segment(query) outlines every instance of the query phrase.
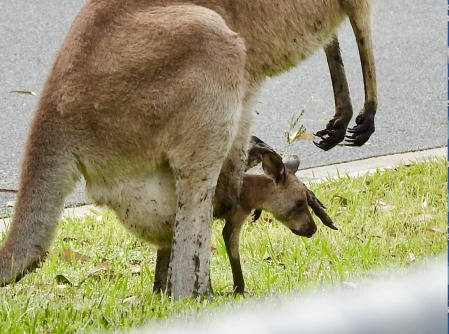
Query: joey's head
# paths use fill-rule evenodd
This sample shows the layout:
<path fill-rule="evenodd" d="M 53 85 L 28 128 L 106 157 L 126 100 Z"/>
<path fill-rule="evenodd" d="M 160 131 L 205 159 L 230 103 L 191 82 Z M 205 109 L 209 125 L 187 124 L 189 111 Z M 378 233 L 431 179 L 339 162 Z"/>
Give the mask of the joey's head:
<path fill-rule="evenodd" d="M 250 152 L 250 159 L 252 154 L 256 154 L 261 162 L 265 174 L 269 182 L 264 182 L 264 189 L 260 189 L 262 200 L 262 208 L 272 213 L 276 219 L 280 221 L 296 235 L 307 237 L 311 237 L 316 231 L 317 227 L 309 210 L 309 206 L 313 211 L 322 221 L 327 226 L 333 229 L 337 229 L 330 218 L 325 211 L 323 204 L 318 200 L 313 192 L 302 182 L 295 175 L 298 169 L 300 162 L 298 156 L 294 155 L 287 156 L 284 160 L 272 149 L 267 144 L 261 145 L 252 145 Z"/>
<path fill-rule="evenodd" d="M 310 237 L 316 232 L 317 227 L 311 214 L 308 207 L 307 194 L 307 188 L 295 175 L 299 165 L 299 159 L 297 155 L 288 156 L 283 161 L 280 157 L 268 154 L 267 158 L 269 162 L 263 162 L 265 173 L 272 181 L 269 191 L 266 192 L 266 197 L 264 200 L 264 209 L 272 213 L 276 219 L 281 222 L 295 234 L 304 237 Z M 269 169 L 266 165 L 270 165 Z"/>

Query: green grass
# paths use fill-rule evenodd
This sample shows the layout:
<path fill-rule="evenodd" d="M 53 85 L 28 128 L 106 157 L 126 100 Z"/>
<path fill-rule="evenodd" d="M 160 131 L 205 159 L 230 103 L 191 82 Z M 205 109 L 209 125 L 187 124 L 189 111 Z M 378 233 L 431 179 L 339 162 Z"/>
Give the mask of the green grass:
<path fill-rule="evenodd" d="M 387 268 L 391 274 L 422 262 L 427 256 L 444 253 L 447 248 L 447 160 L 440 159 L 401 167 L 360 178 L 345 177 L 310 186 L 325 205 L 340 231 L 329 230 L 317 220 L 320 230 L 310 239 L 297 237 L 266 213 L 257 223 L 248 223 L 243 230 L 241 247 L 242 263 L 247 286 L 246 299 L 291 292 L 302 292 L 322 288 L 323 284 L 337 285 L 344 281 L 357 281 L 376 269 Z M 27 276 L 18 283 L 0 289 L 0 333 L 69 333 L 124 329 L 165 318 L 181 315 L 194 317 L 198 312 L 208 312 L 215 307 L 242 303 L 245 299 L 232 297 L 232 277 L 221 233 L 223 224 L 220 220 L 214 223 L 213 253 L 211 267 L 212 282 L 215 292 L 215 299 L 190 299 L 175 301 L 164 295 L 152 295 L 152 288 L 155 254 L 150 247 L 138 241 L 124 230 L 111 214 L 99 212 L 85 219 L 63 219 L 57 237 L 42 268 Z M 86 257 L 78 260 L 75 251 Z"/>

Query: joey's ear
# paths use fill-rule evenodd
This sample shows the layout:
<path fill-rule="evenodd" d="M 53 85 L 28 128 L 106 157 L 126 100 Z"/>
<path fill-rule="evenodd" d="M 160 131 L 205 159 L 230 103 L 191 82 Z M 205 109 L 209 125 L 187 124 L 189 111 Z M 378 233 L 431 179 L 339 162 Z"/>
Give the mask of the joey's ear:
<path fill-rule="evenodd" d="M 247 164 L 245 170 L 246 171 L 259 164 L 262 160 L 262 155 L 267 151 L 274 151 L 271 147 L 255 136 L 251 136 L 250 143 L 248 151 L 248 157 Z"/>
<path fill-rule="evenodd" d="M 265 144 L 262 140 L 255 136 L 251 136 L 250 139 L 250 143 L 253 144 Z"/>
<path fill-rule="evenodd" d="M 285 157 L 284 156 L 283 162 L 288 173 L 295 174 L 297 171 L 300 164 L 300 161 L 298 156 L 296 155 L 289 155 Z"/>
<path fill-rule="evenodd" d="M 247 170 L 253 167 L 262 162 L 262 167 L 265 174 L 271 178 L 277 183 L 283 182 L 285 179 L 286 172 L 284 164 L 281 157 L 268 145 L 258 138 L 253 135 L 251 138 L 247 164 L 246 169 Z"/>
<path fill-rule="evenodd" d="M 262 167 L 266 175 L 273 179 L 276 184 L 280 183 L 285 181 L 286 175 L 286 170 L 283 162 L 281 157 L 277 153 L 273 151 L 265 151 L 262 157 Z"/>

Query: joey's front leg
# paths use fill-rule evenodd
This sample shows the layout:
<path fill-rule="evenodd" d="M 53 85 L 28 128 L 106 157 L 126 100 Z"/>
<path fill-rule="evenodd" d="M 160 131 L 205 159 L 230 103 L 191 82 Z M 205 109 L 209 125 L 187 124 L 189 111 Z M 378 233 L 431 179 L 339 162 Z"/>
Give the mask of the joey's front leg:
<path fill-rule="evenodd" d="M 344 140 L 346 132 L 349 122 L 352 118 L 353 112 L 348 85 L 346 77 L 337 36 L 335 36 L 331 44 L 330 44 L 324 48 L 332 82 L 335 105 L 335 116 L 329 121 L 324 130 L 318 131 L 315 135 L 321 138 L 320 142 L 314 144 L 318 147 L 326 151 L 332 148 L 336 145 Z"/>

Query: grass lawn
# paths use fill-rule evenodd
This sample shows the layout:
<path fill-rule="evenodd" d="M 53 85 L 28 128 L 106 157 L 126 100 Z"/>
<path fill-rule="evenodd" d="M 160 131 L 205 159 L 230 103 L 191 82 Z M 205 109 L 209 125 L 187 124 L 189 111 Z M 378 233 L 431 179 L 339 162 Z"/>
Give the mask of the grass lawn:
<path fill-rule="evenodd" d="M 343 281 L 356 281 L 366 276 L 368 271 L 387 267 L 390 273 L 421 263 L 426 256 L 444 253 L 447 249 L 447 163 L 446 158 L 403 166 L 359 178 L 344 177 L 309 186 L 327 207 L 327 211 L 340 231 L 329 230 L 316 219 L 319 230 L 310 240 L 296 236 L 266 213 L 255 223 L 248 223 L 242 232 L 241 253 L 247 293 L 245 298 L 255 298 L 273 294 L 308 291 L 322 288 L 323 284 L 338 285 Z M 42 268 L 27 276 L 17 283 L 0 289 L 0 333 L 64 333 L 121 330 L 160 319 L 180 315 L 193 316 L 199 312 L 207 312 L 220 305 L 236 306 L 245 299 L 232 297 L 232 276 L 221 234 L 223 222 L 215 220 L 211 268 L 212 282 L 215 293 L 215 299 L 187 299 L 173 302 L 168 296 L 152 294 L 155 253 L 148 245 L 142 243 L 126 232 L 116 221 L 113 215 L 105 212 L 96 212 L 84 219 L 63 219 L 57 237 Z"/>

